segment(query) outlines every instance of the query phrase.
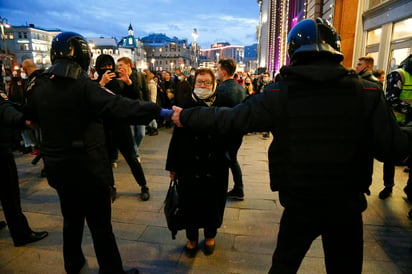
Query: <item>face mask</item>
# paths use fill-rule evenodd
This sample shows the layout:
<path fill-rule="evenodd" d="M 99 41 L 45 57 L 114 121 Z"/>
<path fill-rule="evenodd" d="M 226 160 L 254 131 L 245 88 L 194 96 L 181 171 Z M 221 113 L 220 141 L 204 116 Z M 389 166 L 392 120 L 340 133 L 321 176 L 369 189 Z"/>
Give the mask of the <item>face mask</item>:
<path fill-rule="evenodd" d="M 178 80 L 182 80 L 182 77 L 180 76 L 178 76 Z"/>
<path fill-rule="evenodd" d="M 263 83 L 267 84 L 268 83 L 270 82 L 270 79 L 268 78 L 263 78 Z"/>
<path fill-rule="evenodd" d="M 194 72 L 189 74 L 192 76 L 195 76 L 195 73 Z"/>
<path fill-rule="evenodd" d="M 22 79 L 27 79 L 28 78 L 26 74 L 27 73 L 23 73 L 22 71 L 21 76 Z"/>
<path fill-rule="evenodd" d="M 214 94 L 213 90 L 204 88 L 195 88 L 193 92 L 195 93 L 198 98 L 204 100 L 204 99 L 208 99 L 210 97 Z"/>
<path fill-rule="evenodd" d="M 11 77 L 9 76 L 5 76 L 4 79 L 6 81 L 11 81 Z"/>

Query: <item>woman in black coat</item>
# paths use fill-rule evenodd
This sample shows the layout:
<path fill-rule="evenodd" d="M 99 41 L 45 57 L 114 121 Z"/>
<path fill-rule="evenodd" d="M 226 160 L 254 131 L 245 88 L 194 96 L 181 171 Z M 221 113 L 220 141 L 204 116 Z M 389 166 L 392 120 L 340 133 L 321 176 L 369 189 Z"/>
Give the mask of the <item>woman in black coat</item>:
<path fill-rule="evenodd" d="M 215 237 L 218 229 L 222 224 L 226 200 L 226 194 L 228 186 L 228 168 L 227 148 L 231 138 L 227 136 L 198 132 L 188 129 L 175 127 L 170 143 L 167 157 L 166 170 L 170 170 L 170 178 L 178 180 L 178 191 L 181 203 L 180 207 L 184 221 L 188 241 L 185 247 L 186 252 L 190 256 L 195 254 L 198 248 L 199 228 L 204 228 L 205 241 L 204 246 L 206 255 L 212 254 L 215 247 Z M 230 98 L 215 93 L 216 81 L 214 73 L 209 69 L 198 69 L 195 75 L 195 83 L 193 93 L 183 104 L 184 108 L 199 106 L 224 106 L 231 107 L 235 105 Z"/>

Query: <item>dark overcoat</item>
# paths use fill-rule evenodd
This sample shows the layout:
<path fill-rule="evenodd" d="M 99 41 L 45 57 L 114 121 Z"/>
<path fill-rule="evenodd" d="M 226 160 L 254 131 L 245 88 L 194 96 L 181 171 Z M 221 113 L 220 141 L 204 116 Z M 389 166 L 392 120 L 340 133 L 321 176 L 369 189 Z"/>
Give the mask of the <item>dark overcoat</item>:
<path fill-rule="evenodd" d="M 175 127 L 170 143 L 168 153 L 166 165 L 166 170 L 172 171 L 176 172 L 178 180 L 178 192 L 180 196 L 181 210 L 186 228 L 220 227 L 223 219 L 228 183 L 228 166 L 227 147 L 232 137 L 228 135 L 218 135 L 213 133 L 197 132 L 190 129 Z M 212 106 L 233 106 L 232 101 L 228 97 L 218 94 Z M 205 106 L 204 102 L 196 102 L 191 96 L 183 105 L 184 109 L 196 106 Z"/>

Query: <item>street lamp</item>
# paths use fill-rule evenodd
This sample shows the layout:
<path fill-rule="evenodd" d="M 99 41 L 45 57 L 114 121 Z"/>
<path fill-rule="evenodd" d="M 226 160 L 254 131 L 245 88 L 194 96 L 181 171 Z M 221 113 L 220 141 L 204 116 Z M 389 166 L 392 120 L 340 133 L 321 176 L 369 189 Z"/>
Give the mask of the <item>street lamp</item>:
<path fill-rule="evenodd" d="M 155 59 L 153 58 L 151 59 L 152 67 L 152 71 L 156 70 L 155 69 Z"/>
<path fill-rule="evenodd" d="M 6 37 L 5 33 L 4 28 L 10 28 L 10 26 L 8 22 L 7 18 L 1 17 L 0 15 L 0 19 L 1 37 L 4 49 L 5 55 L 5 66 L 8 65 L 8 56 L 7 45 L 5 41 Z"/>

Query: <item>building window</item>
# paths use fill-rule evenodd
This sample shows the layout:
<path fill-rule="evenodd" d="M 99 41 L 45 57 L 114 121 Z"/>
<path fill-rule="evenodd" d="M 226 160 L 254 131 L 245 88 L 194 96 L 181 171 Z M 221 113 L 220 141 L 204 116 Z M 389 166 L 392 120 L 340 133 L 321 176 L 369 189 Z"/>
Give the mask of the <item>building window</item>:
<path fill-rule="evenodd" d="M 389 68 L 390 71 L 397 69 L 401 62 L 402 61 L 410 54 L 410 49 L 408 48 L 399 48 L 401 49 L 396 49 L 392 51 L 392 57 L 390 61 Z"/>
<path fill-rule="evenodd" d="M 22 33 L 20 32 L 18 32 L 18 38 L 21 39 L 22 37 Z"/>
<path fill-rule="evenodd" d="M 412 18 L 411 18 L 395 23 L 393 29 L 393 40 L 409 37 L 412 37 L 412 33 L 411 29 L 412 23 Z"/>
<path fill-rule="evenodd" d="M 367 45 L 376 44 L 378 44 L 380 41 L 382 29 L 380 28 L 370 31 L 367 32 Z"/>
<path fill-rule="evenodd" d="M 374 7 L 375 7 L 385 2 L 390 1 L 388 0 L 369 0 L 369 7 L 367 8 L 372 9 Z"/>
<path fill-rule="evenodd" d="M 28 38 L 27 33 L 28 32 L 24 32 L 23 34 L 23 38 L 27 39 Z"/>

